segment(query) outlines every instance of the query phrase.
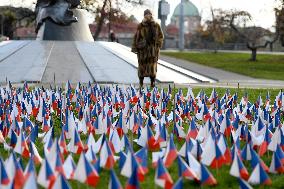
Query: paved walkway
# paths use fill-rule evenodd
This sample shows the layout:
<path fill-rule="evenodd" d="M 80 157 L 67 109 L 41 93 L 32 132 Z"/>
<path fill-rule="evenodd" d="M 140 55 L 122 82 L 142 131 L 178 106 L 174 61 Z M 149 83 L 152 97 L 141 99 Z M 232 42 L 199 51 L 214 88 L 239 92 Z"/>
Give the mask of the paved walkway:
<path fill-rule="evenodd" d="M 252 80 L 253 78 L 230 72 L 218 69 L 205 66 L 195 63 L 180 59 L 178 59 L 167 56 L 162 55 L 160 58 L 161 59 L 168 62 L 184 68 L 200 74 L 211 78 L 220 82 L 229 81 L 239 82 L 240 81 Z"/>
<path fill-rule="evenodd" d="M 78 83 L 76 82 L 86 83 L 95 81 L 101 83 L 124 83 L 122 84 L 138 83 L 137 70 L 138 66 L 137 55 L 131 52 L 129 48 L 117 43 L 104 42 L 47 41 L 33 40 L 31 41 L 11 41 L 4 43 L 0 43 L 0 83 L 5 83 L 6 80 L 15 83 L 20 83 L 26 81 L 34 83 L 52 83 L 54 82 L 59 84 L 64 83 L 68 80 L 72 83 Z M 196 76 L 198 74 L 190 73 L 186 70 L 172 68 L 172 64 L 168 65 L 164 62 L 158 64 L 158 71 L 156 79 L 157 83 L 174 83 L 185 84 L 201 82 L 207 78 Z M 145 78 L 144 83 L 150 83 L 150 78 Z"/>
<path fill-rule="evenodd" d="M 231 87 L 252 88 L 284 88 L 284 81 L 276 80 L 269 80 L 257 79 L 250 77 L 230 72 L 215 68 L 213 68 L 205 66 L 195 63 L 162 55 L 160 58 L 161 59 L 168 62 L 184 68 L 213 79 L 217 81 L 216 83 L 202 83 L 192 84 L 189 86 L 202 87 Z"/>
<path fill-rule="evenodd" d="M 249 50 L 218 50 L 218 52 L 227 53 L 240 53 L 251 54 L 251 51 Z M 284 52 L 280 51 L 257 51 L 257 54 L 261 54 L 278 55 L 284 55 Z M 214 50 L 206 49 L 194 50 L 196 49 L 191 50 L 193 49 L 185 49 L 184 52 L 192 52 L 197 53 L 210 52 L 214 52 Z M 175 49 L 168 49 L 164 50 L 161 51 L 165 52 L 180 52 L 179 50 Z"/>

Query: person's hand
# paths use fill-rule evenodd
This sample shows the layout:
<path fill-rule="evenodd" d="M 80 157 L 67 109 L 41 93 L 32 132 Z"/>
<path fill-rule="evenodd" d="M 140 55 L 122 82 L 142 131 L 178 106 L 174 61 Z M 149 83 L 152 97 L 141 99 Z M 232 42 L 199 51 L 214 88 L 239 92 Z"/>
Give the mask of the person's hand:
<path fill-rule="evenodd" d="M 132 48 L 131 51 L 132 52 L 136 54 L 137 54 L 137 49 Z"/>

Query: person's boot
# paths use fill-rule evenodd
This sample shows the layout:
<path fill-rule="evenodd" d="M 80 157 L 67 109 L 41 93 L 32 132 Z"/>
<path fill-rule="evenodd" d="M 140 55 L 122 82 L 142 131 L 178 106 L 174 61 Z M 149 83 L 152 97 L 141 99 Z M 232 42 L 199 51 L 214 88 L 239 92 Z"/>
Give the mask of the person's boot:
<path fill-rule="evenodd" d="M 152 88 L 155 87 L 155 77 L 150 77 L 151 81 L 151 86 Z"/>
<path fill-rule="evenodd" d="M 140 77 L 139 80 L 140 88 L 144 87 L 143 86 L 143 83 L 144 77 Z"/>

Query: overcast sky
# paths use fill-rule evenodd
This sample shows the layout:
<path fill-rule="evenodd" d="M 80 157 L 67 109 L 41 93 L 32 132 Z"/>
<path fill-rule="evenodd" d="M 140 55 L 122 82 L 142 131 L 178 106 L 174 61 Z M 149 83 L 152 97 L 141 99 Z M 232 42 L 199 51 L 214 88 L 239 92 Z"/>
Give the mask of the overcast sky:
<path fill-rule="evenodd" d="M 212 5 L 213 9 L 220 8 L 225 10 L 229 10 L 234 9 L 247 11 L 252 15 L 253 19 L 253 23 L 258 26 L 261 26 L 268 29 L 271 29 L 275 22 L 275 18 L 274 9 L 278 4 L 276 0 L 191 0 L 191 2 L 195 4 L 201 14 L 203 20 L 211 19 L 210 12 L 210 8 Z M 175 8 L 180 2 L 180 0 L 166 0 L 170 5 L 170 14 L 169 18 L 172 14 Z M 158 8 L 158 0 L 147 0 L 148 6 L 155 10 L 159 9 Z M 138 12 L 135 14 L 138 19 L 142 19 L 143 15 L 143 11 L 138 15 Z M 168 18 L 168 22 L 171 21 Z M 157 15 L 157 10 L 156 13 Z"/>
<path fill-rule="evenodd" d="M 261 26 L 270 30 L 274 24 L 275 20 L 274 9 L 277 5 L 277 0 L 191 0 L 191 2 L 195 4 L 199 10 L 203 20 L 211 19 L 210 12 L 211 5 L 214 9 L 219 8 L 226 10 L 236 9 L 239 10 L 244 10 L 249 12 L 253 17 L 253 23 L 258 26 Z M 152 9 L 157 18 L 158 2 L 160 0 L 146 0 L 146 6 L 137 8 L 138 7 L 128 8 L 124 8 L 128 14 L 132 14 L 140 21 L 143 17 L 143 11 L 146 7 Z M 36 2 L 36 0 L 0 0 L 0 5 L 15 4 L 13 5 L 21 4 L 27 6 L 32 2 Z M 169 23 L 171 16 L 175 8 L 181 0 L 167 0 L 170 5 L 170 15 L 167 22 Z"/>

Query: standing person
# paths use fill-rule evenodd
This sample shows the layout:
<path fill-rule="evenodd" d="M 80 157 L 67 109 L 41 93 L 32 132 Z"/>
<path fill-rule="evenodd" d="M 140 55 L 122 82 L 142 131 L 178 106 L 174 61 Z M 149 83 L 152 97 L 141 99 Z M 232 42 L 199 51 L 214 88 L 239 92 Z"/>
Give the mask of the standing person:
<path fill-rule="evenodd" d="M 141 88 L 143 84 L 144 77 L 150 77 L 151 81 L 151 87 L 155 87 L 155 82 L 157 70 L 157 62 L 159 58 L 160 48 L 162 47 L 163 43 L 164 36 L 160 26 L 157 22 L 155 22 L 152 16 L 152 12 L 147 8 L 144 12 L 144 18 L 142 22 L 138 25 L 137 30 L 134 37 L 132 47 L 132 52 L 137 53 L 138 61 L 138 75 L 140 83 Z"/>
<path fill-rule="evenodd" d="M 114 30 L 110 30 L 110 41 L 113 42 L 118 42 L 118 41 L 114 32 L 112 31 Z"/>

